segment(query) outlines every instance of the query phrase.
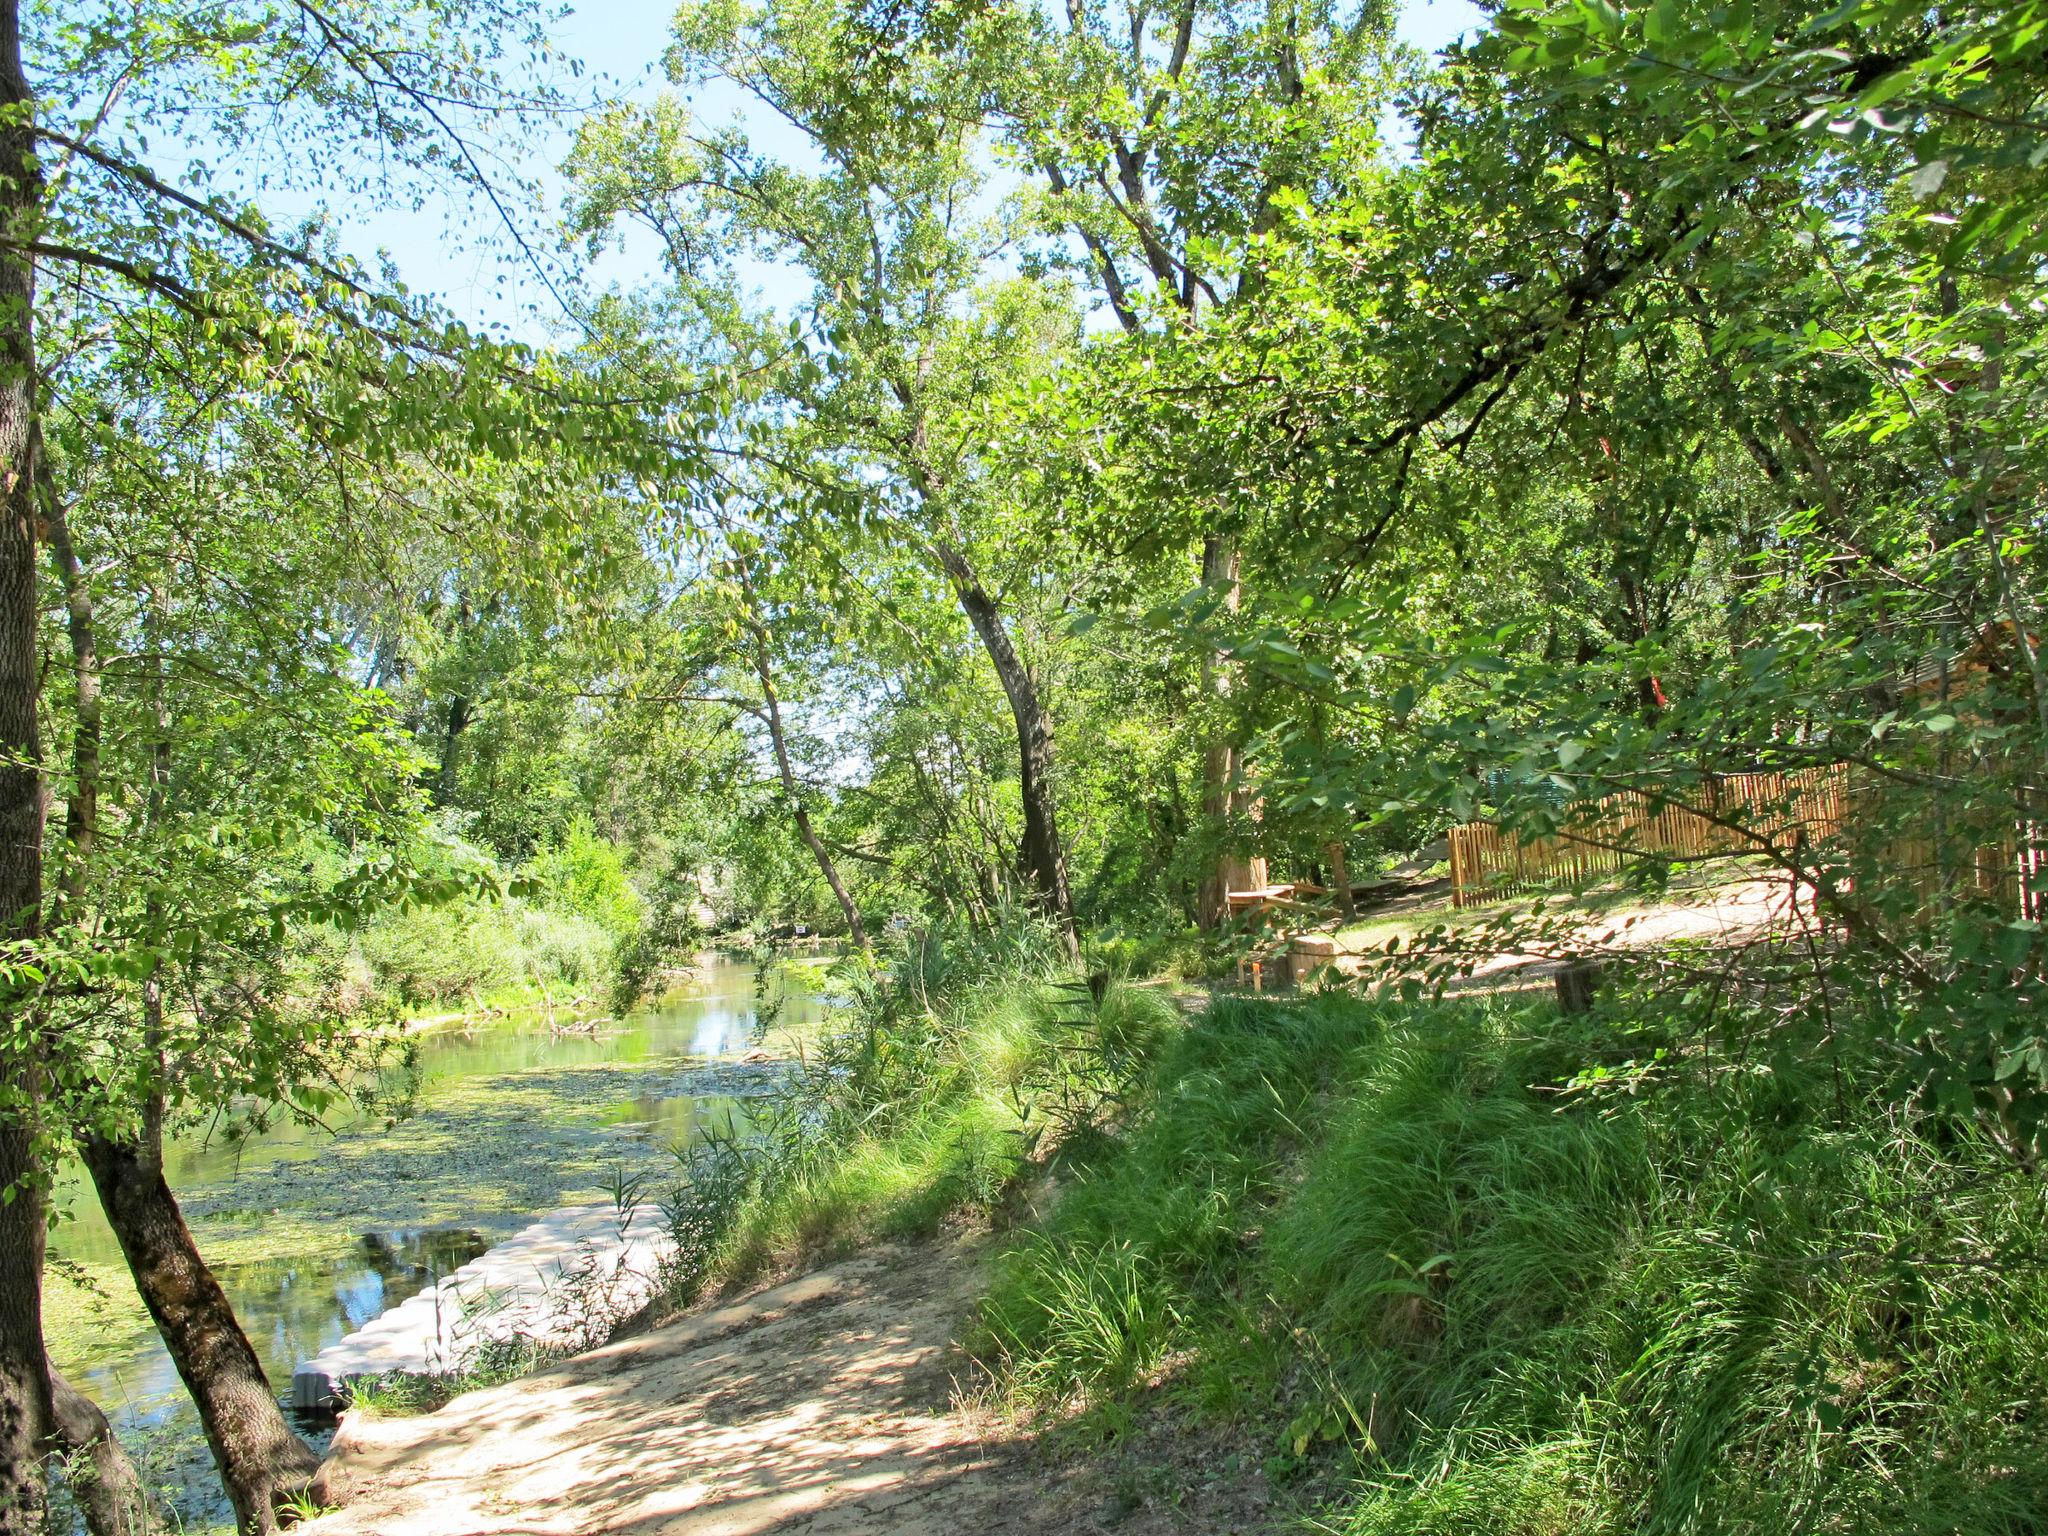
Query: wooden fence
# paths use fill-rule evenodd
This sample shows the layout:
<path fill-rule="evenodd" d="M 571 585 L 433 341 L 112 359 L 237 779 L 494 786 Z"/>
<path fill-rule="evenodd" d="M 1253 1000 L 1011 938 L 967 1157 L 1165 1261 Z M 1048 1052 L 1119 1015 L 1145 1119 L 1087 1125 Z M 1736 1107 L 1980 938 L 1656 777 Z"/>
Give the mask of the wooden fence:
<path fill-rule="evenodd" d="M 1790 772 L 1716 776 L 1690 792 L 1690 803 L 1678 803 L 1638 791 L 1625 791 L 1569 808 L 1567 824 L 1557 835 L 1527 838 L 1485 822 L 1451 828 L 1448 845 L 1455 907 L 1565 886 L 1580 886 L 1619 872 L 1632 860 L 1651 855 L 1687 859 L 1754 848 L 1758 837 L 1778 837 L 1799 826 L 1811 842 L 1833 837 L 1849 816 L 1848 778 L 1842 766 L 1832 765 Z"/>
<path fill-rule="evenodd" d="M 1929 912 L 1961 899 L 1985 900 L 2015 918 L 2037 921 L 2048 920 L 2048 817 L 2036 792 L 2022 792 L 2019 814 L 1995 817 L 1982 812 L 1952 820 L 1940 813 L 1918 817 L 1918 829 L 1903 835 L 1881 833 L 1881 863 L 1887 880 L 1916 892 Z M 1882 827 L 1897 814 L 1881 788 L 1871 788 L 1854 797 L 1857 824 Z"/>

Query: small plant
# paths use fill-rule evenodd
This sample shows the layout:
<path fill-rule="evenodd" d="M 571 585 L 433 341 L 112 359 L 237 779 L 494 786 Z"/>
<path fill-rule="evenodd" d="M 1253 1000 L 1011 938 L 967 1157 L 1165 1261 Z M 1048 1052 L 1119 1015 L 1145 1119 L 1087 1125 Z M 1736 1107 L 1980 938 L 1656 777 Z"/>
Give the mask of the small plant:
<path fill-rule="evenodd" d="M 646 1199 L 646 1192 L 653 1175 L 646 1171 L 629 1174 L 623 1164 L 615 1164 L 608 1176 L 606 1190 L 614 1210 L 618 1233 L 623 1237 L 630 1231 Z"/>
<path fill-rule="evenodd" d="M 276 1509 L 286 1525 L 294 1525 L 315 1519 L 332 1512 L 340 1506 L 324 1504 L 315 1497 L 309 1487 L 302 1487 L 280 1498 Z"/>

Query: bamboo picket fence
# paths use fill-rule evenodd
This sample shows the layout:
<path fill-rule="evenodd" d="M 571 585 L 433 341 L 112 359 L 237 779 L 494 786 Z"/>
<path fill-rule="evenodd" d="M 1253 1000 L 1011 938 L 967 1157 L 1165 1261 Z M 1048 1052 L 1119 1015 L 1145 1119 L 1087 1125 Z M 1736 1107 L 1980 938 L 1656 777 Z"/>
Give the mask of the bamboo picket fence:
<path fill-rule="evenodd" d="M 1567 886 L 1579 887 L 1622 871 L 1630 861 L 1647 856 L 1691 859 L 1755 849 L 1759 837 L 1779 838 L 1799 828 L 1814 843 L 1838 834 L 1851 814 L 1848 775 L 1840 764 L 1793 771 L 1716 776 L 1692 791 L 1691 805 L 1630 789 L 1573 807 L 1568 825 L 1555 835 L 1526 838 L 1484 821 L 1451 828 L 1449 842 L 1453 905 L 1459 907 Z"/>
<path fill-rule="evenodd" d="M 1925 831 L 1890 837 L 1882 847 L 1886 876 L 1916 892 L 1931 910 L 1972 894 L 2020 920 L 2048 921 L 2048 818 L 2034 793 L 2023 796 L 2019 817 L 2002 825 L 1986 825 L 1981 815 L 1956 826 L 1938 815 L 1922 821 Z M 1870 820 L 1876 822 L 1882 813 L 1877 793 L 1870 796 Z"/>

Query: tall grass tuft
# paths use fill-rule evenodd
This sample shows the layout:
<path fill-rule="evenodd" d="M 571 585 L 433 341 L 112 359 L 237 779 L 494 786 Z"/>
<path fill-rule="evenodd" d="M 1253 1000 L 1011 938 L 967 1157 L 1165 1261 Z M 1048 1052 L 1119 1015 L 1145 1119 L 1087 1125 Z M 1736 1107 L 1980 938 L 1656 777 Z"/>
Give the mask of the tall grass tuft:
<path fill-rule="evenodd" d="M 1268 1474 L 1283 1480 L 1307 1463 L 1344 1475 L 1348 1491 L 1319 1512 L 1316 1528 L 1349 1536 L 1401 1533 L 2030 1532 L 2048 1529 L 2048 1280 L 2043 1183 L 1963 1125 L 1927 1120 L 1886 1073 L 1786 1047 L 1731 1060 L 1684 1047 L 1665 1019 L 1568 1023 L 1534 1006 L 1406 1008 L 1329 998 L 1295 1005 L 1227 999 L 1167 1045 L 1137 1113 L 1096 1145 L 1051 1216 L 1007 1253 L 984 1309 L 981 1348 L 1020 1400 L 1116 1427 L 1149 1383 L 1265 1442 Z"/>
<path fill-rule="evenodd" d="M 717 1173 L 698 1169 L 694 1181 L 722 1201 L 718 1243 L 698 1272 L 704 1284 L 732 1286 L 806 1262 L 842 1256 L 871 1241 L 927 1236 L 951 1218 L 988 1219 L 1037 1160 L 1116 1109 L 1179 1017 L 1170 1001 L 1119 981 L 1092 988 L 1066 973 L 1054 936 L 1037 921 L 1018 915 L 991 932 L 941 928 L 912 932 L 878 963 L 850 955 L 837 971 L 850 1002 L 807 1057 L 788 1095 L 765 1115 L 757 1138 L 727 1144 Z M 668 1201 L 671 1214 L 701 1242 L 700 1202 L 684 1187 Z"/>

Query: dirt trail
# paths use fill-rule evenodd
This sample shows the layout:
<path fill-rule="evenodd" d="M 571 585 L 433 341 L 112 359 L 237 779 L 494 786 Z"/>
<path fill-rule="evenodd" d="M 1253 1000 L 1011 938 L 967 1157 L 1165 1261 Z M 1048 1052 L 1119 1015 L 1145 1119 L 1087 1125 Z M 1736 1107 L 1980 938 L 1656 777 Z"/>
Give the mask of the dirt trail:
<path fill-rule="evenodd" d="M 974 1294 L 977 1265 L 967 1249 L 937 1245 L 915 1250 L 879 1250 L 569 1361 L 548 1372 L 457 1399 L 432 1416 L 344 1423 L 323 1476 L 344 1509 L 296 1528 L 310 1536 L 740 1536 L 801 1531 L 821 1536 L 976 1536 L 1046 1529 L 1040 1466 L 1027 1446 L 954 1409 L 954 1382 L 966 1365 L 952 1343 Z"/>
<path fill-rule="evenodd" d="M 1412 946 L 1414 936 L 1437 924 L 1452 930 L 1448 953 L 1456 953 L 1460 942 L 1471 971 L 1445 985 L 1446 994 L 1510 990 L 1549 982 L 1564 961 L 1578 955 L 1624 964 L 1679 943 L 1723 950 L 1818 927 L 1810 892 L 1805 890 L 1796 906 L 1783 878 L 1747 878 L 1676 892 L 1663 898 L 1629 901 L 1577 910 L 1567 903 L 1551 907 L 1540 940 L 1515 934 L 1513 948 L 1488 949 L 1482 940 L 1485 926 L 1520 908 L 1480 907 L 1460 912 L 1448 906 L 1448 885 L 1371 910 L 1336 959 L 1337 969 L 1368 980 L 1389 968 L 1380 946 L 1397 933 Z"/>

